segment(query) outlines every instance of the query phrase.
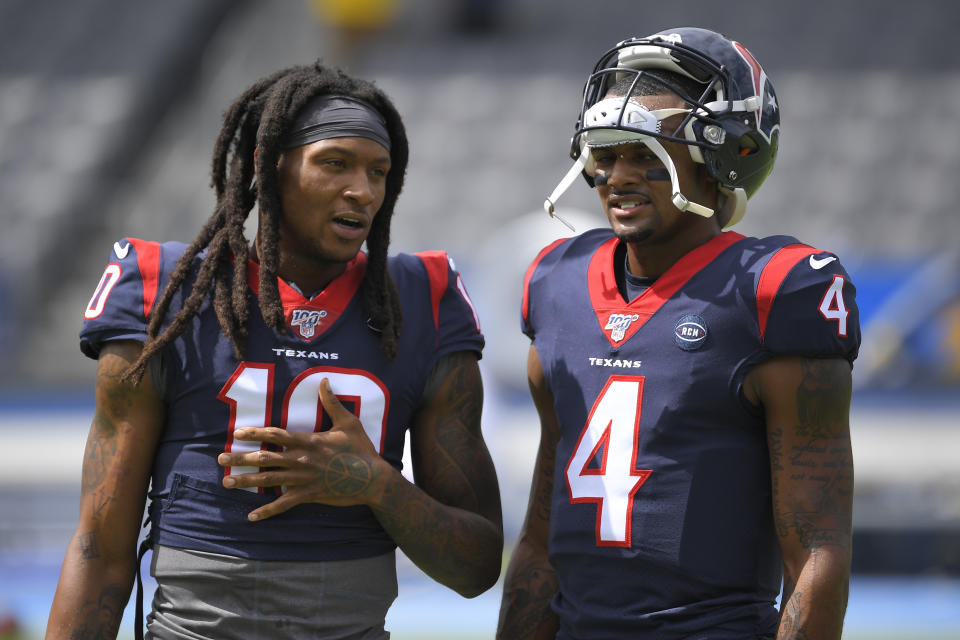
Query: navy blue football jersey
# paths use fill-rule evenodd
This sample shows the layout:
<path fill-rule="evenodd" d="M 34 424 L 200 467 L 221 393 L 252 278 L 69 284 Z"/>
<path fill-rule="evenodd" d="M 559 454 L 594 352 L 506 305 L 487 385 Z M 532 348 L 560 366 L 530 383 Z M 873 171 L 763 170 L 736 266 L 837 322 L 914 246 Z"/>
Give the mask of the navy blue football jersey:
<path fill-rule="evenodd" d="M 237 360 L 231 342 L 225 338 L 209 298 L 182 334 L 162 351 L 158 385 L 166 404 L 166 423 L 154 459 L 149 497 L 154 541 L 164 545 L 263 560 L 341 560 L 380 555 L 396 547 L 368 508 L 304 504 L 262 522 L 247 522 L 247 513 L 276 498 L 278 489 L 228 490 L 220 485 L 225 471 L 216 462 L 220 452 L 257 450 L 261 445 L 232 439 L 235 428 L 277 426 L 296 431 L 321 431 L 331 426 L 317 396 L 321 378 L 329 378 L 334 393 L 361 421 L 368 436 L 384 458 L 400 469 L 406 431 L 421 399 L 427 377 L 440 357 L 462 349 L 480 354 L 484 343 L 477 317 L 460 276 L 443 251 L 390 257 L 388 267 L 400 294 L 404 322 L 395 361 L 390 362 L 379 348 L 379 334 L 369 327 L 358 292 L 366 267 L 366 256 L 361 252 L 325 290 L 309 299 L 280 279 L 279 288 L 289 331 L 285 335 L 265 325 L 257 304 L 258 264 L 249 262 L 249 318 L 245 360 Z M 80 342 L 83 353 L 95 359 L 105 341 L 123 339 L 146 341 L 149 317 L 186 245 L 125 238 L 115 244 L 107 267 L 84 314 Z M 180 308 L 193 281 L 190 277 L 176 295 L 164 321 L 164 328 Z M 234 474 L 258 470 L 232 468 Z"/>
<path fill-rule="evenodd" d="M 860 337 L 854 285 L 836 257 L 786 237 L 750 238 L 727 231 L 686 255 L 632 302 L 626 302 L 618 290 L 614 267 L 619 241 L 608 229 L 598 229 L 545 247 L 525 273 L 522 327 L 538 351 L 560 425 L 550 527 L 549 554 L 560 584 L 553 606 L 561 622 L 560 639 L 621 640 L 638 638 L 716 640 L 774 637 L 777 620 L 775 601 L 781 582 L 781 558 L 772 518 L 770 470 L 763 416 L 741 396 L 743 378 L 756 365 L 780 354 L 855 359 Z"/>

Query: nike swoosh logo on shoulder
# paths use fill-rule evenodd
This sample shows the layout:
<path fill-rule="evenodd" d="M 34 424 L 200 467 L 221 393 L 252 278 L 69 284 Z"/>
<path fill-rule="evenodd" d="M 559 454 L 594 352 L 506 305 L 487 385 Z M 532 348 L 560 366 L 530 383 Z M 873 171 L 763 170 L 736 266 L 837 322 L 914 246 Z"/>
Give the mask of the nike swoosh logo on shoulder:
<path fill-rule="evenodd" d="M 820 259 L 810 256 L 809 261 L 811 268 L 818 270 L 837 259 L 835 256 L 831 256 L 824 258 Z"/>
<path fill-rule="evenodd" d="M 124 259 L 128 253 L 131 246 L 129 242 L 122 246 L 119 241 L 114 243 L 113 249 L 118 259 Z"/>

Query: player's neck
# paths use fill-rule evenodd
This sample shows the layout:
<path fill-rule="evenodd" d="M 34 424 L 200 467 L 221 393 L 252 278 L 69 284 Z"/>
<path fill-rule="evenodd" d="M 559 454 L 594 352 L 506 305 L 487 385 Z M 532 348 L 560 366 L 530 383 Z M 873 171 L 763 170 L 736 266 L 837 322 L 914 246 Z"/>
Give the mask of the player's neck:
<path fill-rule="evenodd" d="M 306 258 L 293 254 L 281 253 L 279 257 L 278 275 L 286 281 L 295 285 L 307 298 L 311 298 L 322 291 L 335 279 L 345 271 L 348 263 L 344 262 L 323 261 L 312 258 Z"/>
<path fill-rule="evenodd" d="M 637 277 L 655 279 L 664 273 L 685 255 L 713 239 L 720 234 L 720 230 L 714 225 L 692 225 L 662 241 L 626 242 L 627 250 L 627 268 L 632 275 Z"/>
<path fill-rule="evenodd" d="M 328 285 L 345 271 L 348 263 L 318 260 L 314 257 L 303 257 L 287 252 L 279 252 L 277 275 L 286 282 L 292 284 L 307 298 L 311 298 L 325 289 Z M 255 244 L 251 251 L 251 258 L 260 263 Z"/>

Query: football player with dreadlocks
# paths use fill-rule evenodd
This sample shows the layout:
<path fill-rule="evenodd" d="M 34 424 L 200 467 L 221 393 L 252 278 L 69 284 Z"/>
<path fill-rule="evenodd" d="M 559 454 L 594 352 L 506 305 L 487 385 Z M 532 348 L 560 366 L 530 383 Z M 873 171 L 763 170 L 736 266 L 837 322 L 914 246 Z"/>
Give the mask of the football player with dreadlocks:
<path fill-rule="evenodd" d="M 483 388 L 477 362 L 485 342 L 461 277 L 443 251 L 388 256 L 390 223 L 408 161 L 408 144 L 401 118 L 388 98 L 375 85 L 317 65 L 287 68 L 250 86 L 227 111 L 214 151 L 212 181 L 217 198 L 213 215 L 191 245 L 124 238 L 115 243 L 104 274 L 85 312 L 80 340 L 83 353 L 97 360 L 96 409 L 85 452 L 79 525 L 67 551 L 48 626 L 47 638 L 115 637 L 139 564 L 136 545 L 146 498 L 149 494 L 151 570 L 158 583 L 146 635 L 157 638 L 300 638 L 385 639 L 384 618 L 397 593 L 395 550 L 397 546 L 433 579 L 471 598 L 496 582 L 501 565 L 502 527 L 496 475 L 479 427 Z M 415 484 L 399 473 L 408 428 Z M 253 245 L 244 236 L 244 222 L 254 208 L 259 214 Z"/>
<path fill-rule="evenodd" d="M 595 187 L 610 228 L 592 230 L 544 248 L 526 271 L 522 303 L 522 327 L 532 341 L 528 357 L 528 379 L 542 429 L 526 521 L 506 575 L 498 637 L 503 639 L 548 638 L 562 640 L 714 640 L 840 638 L 849 581 L 853 471 L 849 429 L 852 363 L 859 349 L 860 336 L 854 286 L 836 256 L 783 236 L 757 239 L 726 230 L 742 218 L 747 202 L 772 170 L 780 136 L 780 107 L 768 76 L 744 46 L 705 28 L 679 28 L 621 42 L 603 56 L 587 81 L 571 154 L 576 163 L 544 204 L 551 216 L 557 198 L 579 174 Z"/>

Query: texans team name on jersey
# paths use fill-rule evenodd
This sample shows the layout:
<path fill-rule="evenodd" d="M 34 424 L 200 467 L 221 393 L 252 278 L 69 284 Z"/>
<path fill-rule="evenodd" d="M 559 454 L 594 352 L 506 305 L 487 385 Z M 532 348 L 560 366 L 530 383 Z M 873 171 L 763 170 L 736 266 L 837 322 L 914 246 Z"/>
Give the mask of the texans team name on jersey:
<path fill-rule="evenodd" d="M 317 397 L 321 380 L 329 378 L 334 394 L 357 416 L 380 455 L 400 469 L 406 428 L 419 404 L 427 378 L 440 358 L 456 351 L 482 352 L 484 339 L 459 274 L 443 251 L 390 257 L 389 269 L 400 295 L 404 323 L 395 360 L 389 361 L 379 348 L 379 334 L 369 328 L 359 293 L 366 267 L 366 256 L 361 253 L 322 292 L 309 299 L 281 279 L 277 281 L 289 331 L 283 335 L 266 325 L 258 309 L 259 265 L 252 261 L 248 264 L 249 303 L 248 338 L 243 361 L 236 358 L 231 342 L 225 338 L 209 299 L 180 336 L 163 350 L 158 364 L 150 369 L 167 408 L 164 431 L 157 446 L 150 488 L 150 512 L 155 542 L 169 546 L 264 560 L 339 560 L 380 555 L 396 547 L 368 508 L 304 504 L 262 522 L 250 523 L 245 516 L 255 508 L 276 498 L 279 489 L 227 490 L 220 485 L 225 471 L 215 461 L 223 451 L 255 451 L 262 445 L 233 439 L 236 428 L 271 426 L 306 432 L 327 430 L 331 423 Z M 85 312 L 80 341 L 83 352 L 96 359 L 103 344 L 112 340 L 147 340 L 147 323 L 185 244 L 158 243 L 129 238 L 116 243 L 105 272 Z M 190 278 L 172 300 L 161 331 L 178 312 L 193 282 Z M 232 474 L 260 471 L 252 467 L 227 469 Z"/>
<path fill-rule="evenodd" d="M 781 586 L 781 561 L 772 516 L 769 461 L 763 417 L 747 406 L 740 392 L 745 375 L 755 366 L 778 355 L 855 359 L 860 339 L 855 288 L 837 258 L 787 237 L 749 238 L 727 231 L 686 255 L 630 303 L 617 290 L 614 264 L 623 264 L 623 248 L 609 229 L 597 229 L 545 248 L 526 271 L 522 311 L 523 327 L 537 351 L 560 424 L 550 522 L 550 559 L 557 572 L 560 592 L 553 604 L 560 618 L 561 636 L 605 640 L 651 636 L 660 639 L 773 637 L 777 618 L 775 599 Z"/>
<path fill-rule="evenodd" d="M 643 362 L 639 360 L 627 360 L 610 358 L 590 357 L 588 359 L 591 366 L 601 367 L 622 368 L 628 368 L 639 369 Z"/>
<path fill-rule="evenodd" d="M 341 355 L 336 352 L 331 353 L 325 352 L 308 351 L 300 349 L 280 348 L 273 348 L 272 350 L 278 357 L 293 358 L 299 358 L 321 360 L 338 360 Z"/>

